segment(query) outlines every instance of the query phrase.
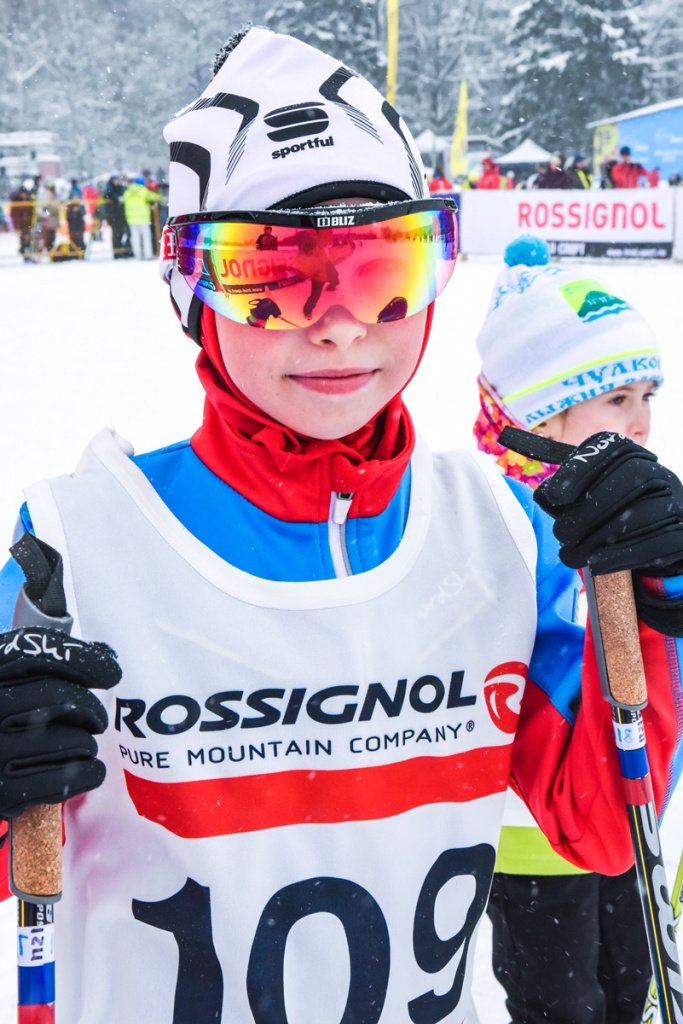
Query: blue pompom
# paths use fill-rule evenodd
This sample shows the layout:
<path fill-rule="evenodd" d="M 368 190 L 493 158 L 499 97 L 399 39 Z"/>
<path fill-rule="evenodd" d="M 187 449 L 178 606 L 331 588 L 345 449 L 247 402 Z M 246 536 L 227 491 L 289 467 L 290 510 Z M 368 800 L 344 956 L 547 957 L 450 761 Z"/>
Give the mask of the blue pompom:
<path fill-rule="evenodd" d="M 548 247 L 542 239 L 529 235 L 524 235 L 516 239 L 506 247 L 504 255 L 504 262 L 510 267 L 521 264 L 526 266 L 547 265 L 550 257 Z"/>

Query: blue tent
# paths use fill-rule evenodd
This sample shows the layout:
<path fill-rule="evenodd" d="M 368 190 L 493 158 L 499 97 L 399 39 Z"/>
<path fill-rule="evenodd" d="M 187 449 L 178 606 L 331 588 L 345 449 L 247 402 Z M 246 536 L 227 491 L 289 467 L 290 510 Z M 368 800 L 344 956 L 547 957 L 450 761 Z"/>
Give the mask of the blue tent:
<path fill-rule="evenodd" d="M 595 161 L 597 166 L 609 158 L 618 159 L 619 149 L 624 146 L 630 146 L 632 161 L 641 163 L 648 171 L 659 168 L 661 178 L 668 179 L 676 172 L 683 176 L 683 98 L 645 107 L 620 115 L 592 122 L 587 127 L 595 129 Z"/>

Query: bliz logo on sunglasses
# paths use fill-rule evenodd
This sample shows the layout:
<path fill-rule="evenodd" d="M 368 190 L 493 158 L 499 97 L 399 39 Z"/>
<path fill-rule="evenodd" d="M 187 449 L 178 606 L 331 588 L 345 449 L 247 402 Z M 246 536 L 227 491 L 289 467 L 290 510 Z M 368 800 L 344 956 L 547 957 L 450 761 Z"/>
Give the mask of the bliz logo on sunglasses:
<path fill-rule="evenodd" d="M 347 226 L 355 224 L 355 217 L 354 213 L 349 215 L 338 215 L 322 216 L 316 217 L 316 227 L 328 227 Z"/>

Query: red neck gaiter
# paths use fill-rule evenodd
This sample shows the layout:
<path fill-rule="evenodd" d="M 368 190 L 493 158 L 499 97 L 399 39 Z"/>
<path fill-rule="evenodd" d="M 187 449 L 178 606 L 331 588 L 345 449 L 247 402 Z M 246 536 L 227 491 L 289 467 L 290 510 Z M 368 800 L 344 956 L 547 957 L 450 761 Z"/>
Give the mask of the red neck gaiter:
<path fill-rule="evenodd" d="M 395 492 L 412 454 L 415 437 L 412 421 L 399 393 L 361 429 L 343 439 L 325 440 L 303 437 L 272 418 L 245 397 L 230 378 L 222 360 L 213 311 L 205 305 L 201 322 L 202 348 L 195 366 L 206 395 L 202 425 L 191 439 L 192 448 L 209 469 L 244 497 L 274 517 L 290 522 L 320 522 L 328 519 L 331 492 L 352 492 L 354 496 L 349 515 L 353 517 L 378 515 L 385 509 Z M 421 358 L 429 335 L 433 311 L 429 306 Z"/>

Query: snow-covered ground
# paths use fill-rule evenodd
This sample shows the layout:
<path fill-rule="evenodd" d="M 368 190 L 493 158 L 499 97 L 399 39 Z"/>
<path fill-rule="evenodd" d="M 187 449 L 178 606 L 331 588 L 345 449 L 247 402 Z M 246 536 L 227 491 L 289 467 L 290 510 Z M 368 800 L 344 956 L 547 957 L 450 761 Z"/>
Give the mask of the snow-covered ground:
<path fill-rule="evenodd" d="M 189 436 L 201 417 L 202 393 L 193 370 L 195 346 L 181 333 L 154 262 L 110 261 L 105 256 L 80 263 L 24 265 L 11 257 L 15 237 L 0 234 L 0 537 L 10 539 L 23 487 L 37 479 L 71 470 L 91 436 L 104 426 L 114 427 L 141 452 Z M 474 342 L 500 262 L 492 259 L 462 260 L 437 307 L 432 338 L 421 368 L 406 397 L 419 429 L 434 448 L 472 445 L 471 427 L 477 408 L 476 377 L 479 366 Z M 659 338 L 668 382 L 655 401 L 650 445 L 664 463 L 683 475 L 683 455 L 679 435 L 683 394 L 683 266 L 669 263 L 623 265 L 582 263 L 587 277 L 596 277 L 638 307 L 651 322 Z M 475 992 L 482 1024 L 502 1024 L 506 1019 L 501 989 L 490 972 L 490 931 L 485 921 L 477 950 Z M 15 993 L 13 909 L 8 903 L 0 909 L 0 1020 L 11 1020 Z M 671 885 L 683 844 L 683 786 L 678 789 L 663 825 L 663 843 Z"/>

